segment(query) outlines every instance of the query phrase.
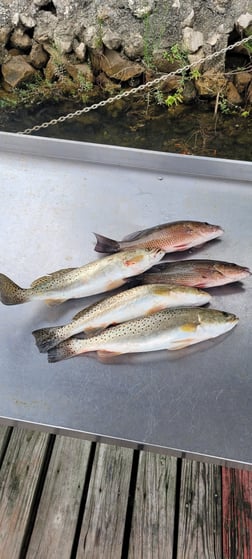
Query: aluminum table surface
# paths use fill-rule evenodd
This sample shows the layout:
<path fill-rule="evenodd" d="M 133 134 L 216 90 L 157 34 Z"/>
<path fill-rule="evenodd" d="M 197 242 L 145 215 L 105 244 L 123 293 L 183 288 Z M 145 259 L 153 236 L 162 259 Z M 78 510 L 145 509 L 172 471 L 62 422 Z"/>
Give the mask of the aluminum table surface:
<path fill-rule="evenodd" d="M 79 310 L 97 298 L 69 301 L 57 307 L 48 307 L 41 301 L 11 307 L 0 304 L 0 422 L 12 425 L 20 425 L 58 433 L 208 460 L 218 463 L 252 467 L 252 281 L 250 277 L 242 283 L 212 289 L 213 301 L 211 306 L 236 313 L 240 318 L 238 326 L 224 337 L 175 352 L 160 352 L 134 356 L 124 356 L 109 365 L 85 356 L 49 365 L 46 355 L 38 353 L 31 331 L 44 325 L 64 324 Z M 95 259 L 93 231 L 118 239 L 133 231 L 164 222 L 181 219 L 196 219 L 219 224 L 226 230 L 221 239 L 207 244 L 191 253 L 180 254 L 180 258 L 211 258 L 232 261 L 252 268 L 252 163 L 184 156 L 68 141 L 0 133 L 1 199 L 0 271 L 27 288 L 35 278 L 61 268 L 79 266 Z"/>

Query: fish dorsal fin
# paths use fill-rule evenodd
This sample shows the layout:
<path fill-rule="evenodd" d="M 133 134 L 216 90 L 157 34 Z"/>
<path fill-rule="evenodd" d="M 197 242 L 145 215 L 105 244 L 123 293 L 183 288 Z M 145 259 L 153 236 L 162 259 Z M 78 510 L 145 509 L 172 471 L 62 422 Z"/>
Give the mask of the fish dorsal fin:
<path fill-rule="evenodd" d="M 137 240 L 143 237 L 144 234 L 146 234 L 146 230 L 141 230 L 130 234 L 126 236 L 121 240 L 125 241 L 132 241 Z"/>
<path fill-rule="evenodd" d="M 161 224 L 147 229 L 137 231 L 130 234 L 126 236 L 121 240 L 125 241 L 131 241 L 140 239 L 148 234 L 153 233 L 160 230 L 167 225 L 165 224 Z"/>
<path fill-rule="evenodd" d="M 62 275 L 62 274 L 73 271 L 76 268 L 65 268 L 67 269 L 62 269 L 40 277 L 33 281 L 31 285 L 32 288 L 35 287 L 43 286 L 47 281 L 60 278 Z"/>

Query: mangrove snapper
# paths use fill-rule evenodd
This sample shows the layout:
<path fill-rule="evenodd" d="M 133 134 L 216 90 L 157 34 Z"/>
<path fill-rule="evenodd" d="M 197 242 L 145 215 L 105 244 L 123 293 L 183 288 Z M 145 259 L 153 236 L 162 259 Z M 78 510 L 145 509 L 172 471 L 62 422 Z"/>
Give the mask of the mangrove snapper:
<path fill-rule="evenodd" d="M 0 274 L 0 300 L 7 305 L 12 305 L 24 303 L 33 300 L 44 300 L 49 304 L 58 304 L 67 300 L 89 296 L 112 290 L 124 284 L 128 278 L 134 276 L 143 272 L 161 260 L 165 252 L 159 249 L 139 248 L 104 257 L 78 268 L 70 268 L 60 270 L 39 278 L 32 283 L 30 288 L 25 289 L 20 287 L 16 284 L 4 274 Z"/>
<path fill-rule="evenodd" d="M 222 261 L 198 259 L 186 260 L 160 263 L 142 275 L 139 280 L 146 284 L 159 283 L 163 284 L 170 283 L 188 286 L 203 288 L 219 286 L 238 281 L 243 280 L 251 274 L 249 268 L 232 263 Z"/>
<path fill-rule="evenodd" d="M 95 233 L 97 242 L 95 248 L 96 252 L 113 253 L 122 250 L 131 248 L 142 247 L 159 248 L 163 250 L 167 253 L 178 251 L 183 251 L 204 243 L 222 235 L 223 230 L 220 226 L 198 221 L 175 221 L 133 233 L 127 236 L 121 241 L 116 241 Z"/>
<path fill-rule="evenodd" d="M 188 306 L 196 306 L 203 305 L 209 302 L 212 297 L 206 292 L 199 289 L 181 286 L 172 286 L 159 284 L 157 285 L 144 285 L 133 288 L 102 300 L 84 309 L 74 316 L 70 323 L 62 326 L 58 326 L 39 329 L 32 332 L 35 338 L 37 346 L 40 352 L 45 352 L 57 345 L 62 341 L 81 332 L 88 334 L 92 334 L 112 324 L 118 324 L 138 317 L 145 316 L 169 307 Z"/>
<path fill-rule="evenodd" d="M 83 340 L 72 338 L 61 343 L 48 352 L 48 362 L 55 362 L 88 352 L 96 351 L 100 359 L 115 355 L 130 353 L 164 350 L 177 350 L 220 335 L 232 329 L 238 323 L 238 318 L 233 314 L 217 310 L 202 308 L 186 307 L 164 310 L 146 317 L 135 319 L 110 328 L 95 336 Z"/>

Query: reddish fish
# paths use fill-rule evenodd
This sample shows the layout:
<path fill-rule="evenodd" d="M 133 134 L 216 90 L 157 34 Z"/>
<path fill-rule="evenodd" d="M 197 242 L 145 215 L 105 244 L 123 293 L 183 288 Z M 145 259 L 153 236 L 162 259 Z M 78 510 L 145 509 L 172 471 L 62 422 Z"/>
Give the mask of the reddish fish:
<path fill-rule="evenodd" d="M 184 260 L 173 262 L 167 262 L 161 263 L 155 266 L 149 271 L 145 273 L 140 277 L 141 283 L 150 284 L 163 283 L 176 284 L 193 287 L 203 288 L 219 286 L 238 281 L 243 280 L 251 274 L 249 268 L 232 263 L 221 261 L 202 259 L 195 259 L 193 260 Z"/>
<path fill-rule="evenodd" d="M 220 226 L 198 221 L 175 221 L 133 233 L 127 236 L 121 241 L 117 241 L 95 233 L 97 241 L 95 248 L 96 252 L 112 253 L 131 248 L 159 248 L 167 253 L 171 253 L 177 251 L 183 251 L 202 244 L 216 238 L 223 234 L 223 230 Z"/>

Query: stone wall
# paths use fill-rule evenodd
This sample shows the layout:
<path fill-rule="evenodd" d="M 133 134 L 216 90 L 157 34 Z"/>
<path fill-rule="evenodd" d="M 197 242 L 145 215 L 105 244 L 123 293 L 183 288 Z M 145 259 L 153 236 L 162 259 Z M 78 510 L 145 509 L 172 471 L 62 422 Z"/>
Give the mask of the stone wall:
<path fill-rule="evenodd" d="M 25 83 L 32 81 L 38 76 L 54 83 L 63 81 L 62 76 L 67 74 L 68 82 L 77 82 L 79 87 L 94 83 L 109 91 L 138 84 L 164 72 L 168 72 L 189 62 L 196 62 L 204 56 L 227 46 L 228 42 L 238 40 L 245 33 L 252 33 L 252 0 L 0 0 L 0 46 L 1 88 L 3 92 L 9 92 Z M 207 63 L 198 65 L 198 74 L 191 89 L 191 98 L 195 97 L 195 92 L 202 96 L 216 96 L 219 91 L 224 91 L 238 104 L 244 101 L 243 94 L 246 90 L 246 99 L 252 102 L 252 92 L 249 49 L 243 47 L 238 53 L 245 66 L 241 85 L 232 74 L 225 74 L 225 55 Z M 169 81 L 162 87 L 174 92 L 178 86 L 178 80 Z"/>

